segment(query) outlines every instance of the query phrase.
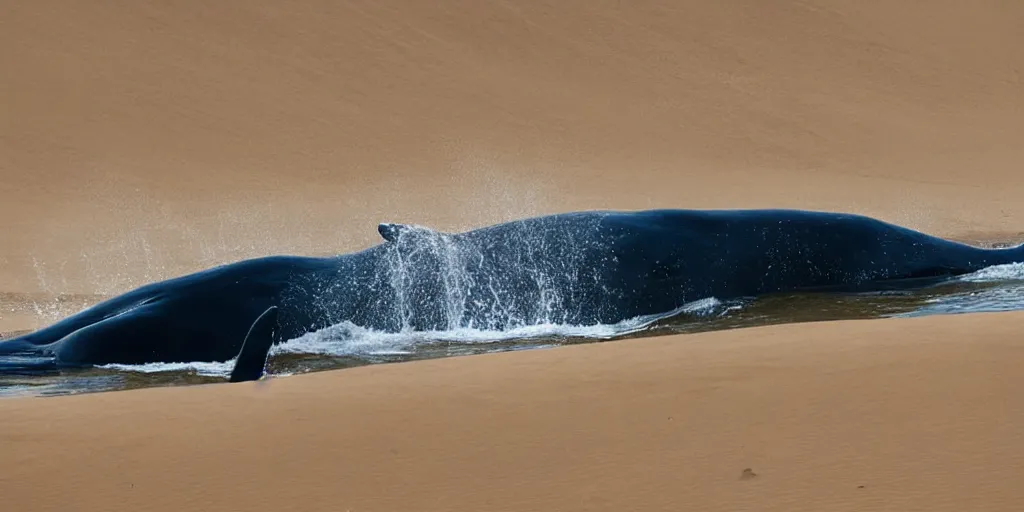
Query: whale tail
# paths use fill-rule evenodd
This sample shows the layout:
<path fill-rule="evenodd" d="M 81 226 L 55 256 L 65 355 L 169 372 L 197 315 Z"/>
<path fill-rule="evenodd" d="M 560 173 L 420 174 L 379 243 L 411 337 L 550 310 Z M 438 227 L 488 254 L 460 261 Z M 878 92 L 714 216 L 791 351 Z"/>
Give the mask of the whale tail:
<path fill-rule="evenodd" d="M 263 376 L 270 349 L 274 343 L 278 322 L 278 310 L 277 306 L 272 306 L 259 316 L 252 325 L 244 341 L 229 380 L 231 382 L 240 382 L 258 380 Z"/>

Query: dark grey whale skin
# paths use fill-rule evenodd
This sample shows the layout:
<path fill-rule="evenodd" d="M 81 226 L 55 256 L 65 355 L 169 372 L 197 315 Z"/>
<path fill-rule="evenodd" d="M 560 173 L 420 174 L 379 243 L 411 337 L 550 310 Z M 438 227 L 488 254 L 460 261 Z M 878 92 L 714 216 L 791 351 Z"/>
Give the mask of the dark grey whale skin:
<path fill-rule="evenodd" d="M 936 281 L 999 264 L 1024 261 L 1024 247 L 984 249 L 942 239 L 860 215 L 790 210 L 651 210 L 635 212 L 595 211 L 567 213 L 515 221 L 455 234 L 441 234 L 402 224 L 380 224 L 383 243 L 359 252 L 331 257 L 275 256 L 246 260 L 144 286 L 94 306 L 38 331 L 0 342 L 0 372 L 5 368 L 4 357 L 36 357 L 55 367 L 162 362 L 223 361 L 236 357 L 256 318 L 273 307 L 277 326 L 258 330 L 273 333 L 275 344 L 343 321 L 383 331 L 444 329 L 462 325 L 500 329 L 544 321 L 578 324 L 613 323 L 641 315 L 665 313 L 702 297 L 726 299 L 785 292 L 824 290 L 868 290 Z"/>

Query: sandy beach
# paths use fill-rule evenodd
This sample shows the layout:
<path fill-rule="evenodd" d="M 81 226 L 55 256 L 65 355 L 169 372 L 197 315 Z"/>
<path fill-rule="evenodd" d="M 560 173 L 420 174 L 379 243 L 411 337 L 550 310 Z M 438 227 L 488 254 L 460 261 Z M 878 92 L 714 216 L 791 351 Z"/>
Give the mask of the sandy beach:
<path fill-rule="evenodd" d="M 967 242 L 1024 239 L 1024 6 L 1009 2 L 695 1 L 416 1 L 83 2 L 0 2 L 0 304 L 0 332 L 38 328 L 93 300 L 149 282 L 254 255 L 342 253 L 377 244 L 377 222 L 410 222 L 453 231 L 526 216 L 581 209 L 789 207 L 861 213 Z M 358 368 L 246 383 L 141 390 L 56 398 L 0 400 L 0 494 L 5 510 L 476 510 L 1016 510 L 1024 497 L 1017 476 L 1024 467 L 1021 313 L 1012 312 L 775 326 Z"/>
<path fill-rule="evenodd" d="M 1024 403 L 1019 396 L 1020 327 L 1024 314 L 1015 313 L 759 328 L 744 332 L 724 332 L 368 367 L 236 385 L 209 385 L 186 389 L 154 389 L 50 399 L 1 401 L 5 502 L 15 510 L 108 510 L 113 506 L 127 510 L 265 510 L 298 507 L 314 510 L 906 510 L 1015 510 L 1024 497 L 1019 481 Z"/>

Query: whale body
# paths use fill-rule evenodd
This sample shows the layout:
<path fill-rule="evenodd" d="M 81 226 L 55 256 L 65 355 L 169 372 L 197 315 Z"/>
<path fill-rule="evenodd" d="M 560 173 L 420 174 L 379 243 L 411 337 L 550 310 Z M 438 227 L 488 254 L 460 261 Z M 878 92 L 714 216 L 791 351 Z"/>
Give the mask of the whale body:
<path fill-rule="evenodd" d="M 249 380 L 260 371 L 271 346 L 344 321 L 382 331 L 441 330 L 465 327 L 500 330 L 540 323 L 587 325 L 614 323 L 639 316 L 670 312 L 694 300 L 713 297 L 723 300 L 784 292 L 879 289 L 936 282 L 994 265 L 1024 261 L 1024 246 L 990 250 L 943 239 L 861 215 L 795 210 L 650 210 L 634 212 L 610 211 L 573 212 L 518 220 L 458 233 L 441 233 L 416 226 L 388 223 L 377 226 L 383 243 L 361 251 L 329 257 L 274 256 L 245 260 L 140 287 L 86 309 L 45 328 L 0 343 L 0 372 L 25 359 L 49 367 L 231 360 L 246 363 L 237 380 Z M 248 345 L 256 355 L 239 353 Z"/>

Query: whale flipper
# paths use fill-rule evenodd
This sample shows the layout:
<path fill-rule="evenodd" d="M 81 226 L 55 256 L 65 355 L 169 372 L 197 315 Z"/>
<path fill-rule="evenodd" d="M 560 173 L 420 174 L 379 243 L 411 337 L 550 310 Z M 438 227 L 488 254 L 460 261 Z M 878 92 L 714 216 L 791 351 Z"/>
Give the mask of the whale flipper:
<path fill-rule="evenodd" d="M 272 306 L 259 316 L 252 325 L 244 341 L 229 380 L 231 382 L 240 382 L 258 380 L 262 377 L 270 349 L 274 343 L 278 320 L 278 310 L 277 306 Z"/>
<path fill-rule="evenodd" d="M 380 223 L 378 226 L 378 232 L 385 241 L 392 242 L 396 242 L 402 234 L 413 229 L 412 226 L 394 223 Z"/>

